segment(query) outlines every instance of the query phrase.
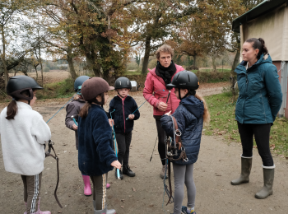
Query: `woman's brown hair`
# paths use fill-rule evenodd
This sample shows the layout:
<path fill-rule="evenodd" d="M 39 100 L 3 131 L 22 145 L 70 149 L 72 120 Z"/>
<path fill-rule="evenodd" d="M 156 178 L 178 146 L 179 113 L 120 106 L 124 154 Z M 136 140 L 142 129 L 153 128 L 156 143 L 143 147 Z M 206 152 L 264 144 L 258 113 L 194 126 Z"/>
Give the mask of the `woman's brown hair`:
<path fill-rule="evenodd" d="M 207 125 L 205 126 L 209 125 L 210 119 L 210 115 L 207 104 L 204 98 L 198 93 L 197 94 L 196 92 L 195 97 L 203 102 L 204 106 L 204 110 L 203 119 L 204 125 Z"/>
<path fill-rule="evenodd" d="M 104 93 L 103 93 L 101 94 L 100 95 L 102 100 L 100 103 L 96 98 L 92 101 L 86 102 L 86 103 L 81 109 L 79 115 L 80 117 L 85 118 L 87 117 L 89 110 L 92 104 L 92 102 L 96 103 L 97 105 L 101 105 L 102 109 L 103 108 L 104 100 Z"/>
<path fill-rule="evenodd" d="M 253 43 L 252 46 L 254 49 L 258 49 L 259 51 L 258 55 L 257 56 L 258 61 L 263 53 L 265 55 L 268 54 L 268 50 L 265 44 L 265 43 L 264 39 L 260 38 L 259 39 L 253 38 L 249 38 L 251 39 L 248 39 L 244 42 Z"/>
<path fill-rule="evenodd" d="M 174 52 L 171 46 L 170 46 L 166 44 L 163 45 L 157 49 L 156 54 L 157 59 L 161 58 L 160 57 L 161 52 L 163 52 L 170 53 L 171 54 L 171 58 L 173 57 L 174 53 Z"/>
<path fill-rule="evenodd" d="M 14 99 L 8 104 L 7 109 L 7 114 L 6 119 L 9 120 L 14 119 L 14 118 L 17 113 L 18 109 L 17 104 L 15 99 Z"/>
<path fill-rule="evenodd" d="M 7 109 L 7 114 L 6 119 L 9 120 L 14 119 L 15 115 L 16 116 L 18 109 L 16 101 L 17 100 L 19 99 L 13 98 L 13 100 L 8 104 Z M 28 91 L 24 91 L 20 94 L 27 96 L 27 97 L 29 96 L 29 92 Z"/>

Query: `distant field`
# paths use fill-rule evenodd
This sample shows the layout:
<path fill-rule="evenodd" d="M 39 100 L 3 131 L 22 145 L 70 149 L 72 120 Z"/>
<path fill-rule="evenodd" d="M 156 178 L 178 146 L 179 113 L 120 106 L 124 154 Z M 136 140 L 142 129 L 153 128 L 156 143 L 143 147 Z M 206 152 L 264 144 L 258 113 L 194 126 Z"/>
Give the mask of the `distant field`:
<path fill-rule="evenodd" d="M 68 71 L 62 70 L 50 70 L 52 71 L 42 73 L 44 74 L 44 78 L 43 78 L 45 86 L 47 84 L 48 84 L 62 81 L 70 77 L 70 73 Z M 30 72 L 29 71 L 28 76 L 35 78 L 36 78 L 36 72 Z M 41 80 L 41 72 L 38 71 L 38 81 L 40 84 Z M 23 73 L 19 72 L 21 73 L 17 73 L 17 75 L 23 75 Z M 13 76 L 13 74 L 11 73 L 8 75 Z"/>

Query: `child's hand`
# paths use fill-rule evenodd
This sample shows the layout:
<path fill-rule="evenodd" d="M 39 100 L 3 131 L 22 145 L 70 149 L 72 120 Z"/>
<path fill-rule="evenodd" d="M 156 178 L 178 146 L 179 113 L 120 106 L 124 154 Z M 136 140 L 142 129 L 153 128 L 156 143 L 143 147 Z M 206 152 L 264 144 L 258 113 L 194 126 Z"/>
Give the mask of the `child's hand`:
<path fill-rule="evenodd" d="M 133 114 L 131 114 L 127 117 L 131 120 L 133 120 L 135 117 L 135 115 Z"/>
<path fill-rule="evenodd" d="M 114 160 L 111 164 L 111 166 L 112 166 L 118 169 L 121 169 L 121 164 L 117 159 L 115 162 Z"/>
<path fill-rule="evenodd" d="M 114 120 L 112 119 L 108 119 L 110 127 L 111 125 L 111 128 L 114 124 Z"/>
<path fill-rule="evenodd" d="M 172 111 L 170 111 L 165 114 L 166 115 L 170 116 Z"/>
<path fill-rule="evenodd" d="M 74 131 L 78 130 L 78 126 L 75 124 L 73 124 L 72 128 L 74 129 L 72 130 L 76 130 Z"/>

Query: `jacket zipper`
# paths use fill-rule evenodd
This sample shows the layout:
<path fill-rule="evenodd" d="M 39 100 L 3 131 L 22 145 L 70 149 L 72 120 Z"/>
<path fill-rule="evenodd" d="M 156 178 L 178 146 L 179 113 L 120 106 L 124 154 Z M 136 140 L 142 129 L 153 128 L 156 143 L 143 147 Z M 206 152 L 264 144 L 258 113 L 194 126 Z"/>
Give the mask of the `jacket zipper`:
<path fill-rule="evenodd" d="M 125 98 L 123 99 L 122 100 L 122 107 L 123 113 L 124 127 L 124 134 L 125 132 L 126 127 L 125 122 L 125 118 L 126 120 L 125 115 L 125 111 L 124 102 Z"/>

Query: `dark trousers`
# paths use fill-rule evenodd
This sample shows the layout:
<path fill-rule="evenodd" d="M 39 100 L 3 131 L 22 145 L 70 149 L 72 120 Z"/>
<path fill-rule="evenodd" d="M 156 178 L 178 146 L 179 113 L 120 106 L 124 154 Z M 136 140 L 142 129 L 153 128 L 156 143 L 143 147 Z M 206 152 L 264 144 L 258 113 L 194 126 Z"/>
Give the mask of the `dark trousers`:
<path fill-rule="evenodd" d="M 156 124 L 158 137 L 158 151 L 161 159 L 162 165 L 165 165 L 166 153 L 166 145 L 167 135 L 163 128 L 162 128 L 160 120 L 161 116 L 154 116 L 155 120 L 156 120 Z"/>
<path fill-rule="evenodd" d="M 38 202 L 40 193 L 41 183 L 42 173 L 40 173 L 40 174 L 32 176 L 21 175 L 24 187 L 24 200 L 27 204 L 27 210 L 26 208 L 27 214 L 33 213 L 36 213 L 38 206 Z"/>
<path fill-rule="evenodd" d="M 104 175 L 96 176 L 90 176 L 91 179 L 93 184 L 93 201 L 95 201 L 94 209 L 97 210 L 104 210 L 106 207 L 106 188 L 107 178 L 107 174 L 102 174 Z"/>
<path fill-rule="evenodd" d="M 257 143 L 258 152 L 262 159 L 263 165 L 266 166 L 274 166 L 274 164 L 269 145 L 269 140 L 270 134 L 271 124 L 242 124 L 238 122 L 238 127 L 240 135 L 243 151 L 242 156 L 247 157 L 252 157 L 253 145 L 253 136 L 255 137 L 256 145 Z"/>
<path fill-rule="evenodd" d="M 125 134 L 120 133 L 116 133 L 116 138 L 118 146 L 118 160 L 123 166 L 128 165 L 129 160 L 129 156 L 130 146 L 132 138 L 132 132 L 128 132 L 130 133 L 123 133 Z"/>

